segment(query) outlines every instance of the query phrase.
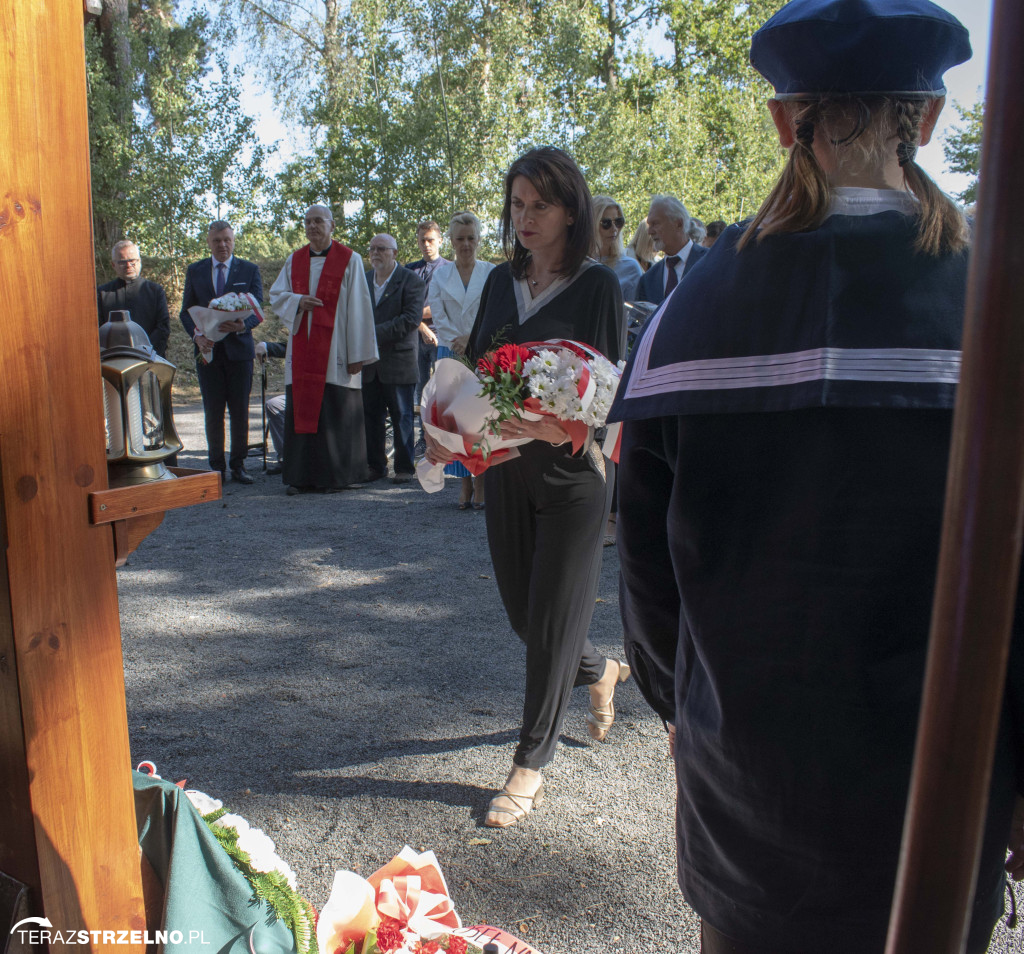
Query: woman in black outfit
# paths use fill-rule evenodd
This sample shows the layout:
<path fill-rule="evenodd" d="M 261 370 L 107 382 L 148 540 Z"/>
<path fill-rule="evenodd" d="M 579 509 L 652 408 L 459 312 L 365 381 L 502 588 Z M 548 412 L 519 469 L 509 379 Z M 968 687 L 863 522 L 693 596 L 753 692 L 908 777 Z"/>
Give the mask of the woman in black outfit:
<path fill-rule="evenodd" d="M 523 819 L 542 800 L 541 768 L 552 759 L 571 691 L 576 686 L 589 686 L 588 728 L 592 737 L 603 741 L 614 720 L 613 696 L 616 684 L 629 677 L 629 666 L 600 656 L 587 638 L 600 572 L 603 529 L 608 510 L 610 485 L 600 449 L 593 443 L 574 454 L 567 432 L 556 418 L 547 415 L 537 422 L 509 420 L 502 424 L 502 436 L 534 438 L 520 448 L 520 456 L 486 470 L 488 541 L 500 593 L 511 624 L 528 649 L 523 724 L 511 771 L 501 791 L 491 801 L 484 824 L 505 828 Z M 513 163 L 506 176 L 501 236 L 509 262 L 496 267 L 487 279 L 468 349 L 474 359 L 503 342 L 523 343 L 558 338 L 577 340 L 597 348 L 613 363 L 625 352 L 621 293 L 616 275 L 588 257 L 593 241 L 591 195 L 574 160 L 559 149 L 544 147 L 529 151 Z M 428 441 L 427 458 L 436 463 L 450 459 L 444 450 Z"/>

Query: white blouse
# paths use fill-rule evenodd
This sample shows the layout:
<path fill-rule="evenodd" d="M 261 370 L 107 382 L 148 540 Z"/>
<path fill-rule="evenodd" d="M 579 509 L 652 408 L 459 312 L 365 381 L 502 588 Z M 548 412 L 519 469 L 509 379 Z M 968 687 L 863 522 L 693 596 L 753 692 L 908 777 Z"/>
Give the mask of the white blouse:
<path fill-rule="evenodd" d="M 427 300 L 431 310 L 433 326 L 439 344 L 451 349 L 455 339 L 469 334 L 474 324 L 486 278 L 495 265 L 477 259 L 468 285 L 464 287 L 455 261 L 442 266 L 433 274 Z"/>

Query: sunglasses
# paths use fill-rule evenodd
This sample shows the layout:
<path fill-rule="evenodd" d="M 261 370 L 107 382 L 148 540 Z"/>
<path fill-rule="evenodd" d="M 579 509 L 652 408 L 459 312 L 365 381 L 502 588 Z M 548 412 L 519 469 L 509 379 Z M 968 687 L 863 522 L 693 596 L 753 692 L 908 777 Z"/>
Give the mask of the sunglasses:
<path fill-rule="evenodd" d="M 600 227 L 603 229 L 610 229 L 613 225 L 620 230 L 624 227 L 625 221 L 624 217 L 620 216 L 613 219 L 611 218 L 602 218 L 600 221 Z"/>

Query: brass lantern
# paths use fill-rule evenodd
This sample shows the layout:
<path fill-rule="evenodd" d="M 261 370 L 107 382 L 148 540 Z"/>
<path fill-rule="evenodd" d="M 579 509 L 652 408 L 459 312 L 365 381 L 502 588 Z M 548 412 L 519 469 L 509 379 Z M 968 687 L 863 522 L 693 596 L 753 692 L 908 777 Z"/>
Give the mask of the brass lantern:
<path fill-rule="evenodd" d="M 107 322 L 99 328 L 101 366 L 102 370 L 108 474 L 111 487 L 139 484 L 155 480 L 174 479 L 163 462 L 183 448 L 174 427 L 171 402 L 171 388 L 176 366 L 156 354 L 145 330 L 131 319 L 129 311 L 111 311 Z"/>

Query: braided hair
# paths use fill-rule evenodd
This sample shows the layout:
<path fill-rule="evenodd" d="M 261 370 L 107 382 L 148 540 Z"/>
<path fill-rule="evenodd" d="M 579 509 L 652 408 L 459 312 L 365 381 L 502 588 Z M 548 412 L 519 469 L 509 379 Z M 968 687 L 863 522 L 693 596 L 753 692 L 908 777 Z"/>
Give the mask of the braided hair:
<path fill-rule="evenodd" d="M 870 97 L 836 97 L 783 103 L 795 127 L 795 142 L 779 180 L 737 244 L 738 249 L 765 236 L 811 230 L 819 227 L 827 216 L 831 197 L 831 185 L 812 148 L 817 135 L 822 135 L 833 151 L 838 165 L 846 169 L 869 168 L 885 161 L 895 147 L 906 185 L 920 203 L 916 250 L 931 255 L 964 250 L 968 241 L 968 229 L 961 210 L 936 185 L 915 160 L 922 124 L 932 100 L 878 96 Z"/>

